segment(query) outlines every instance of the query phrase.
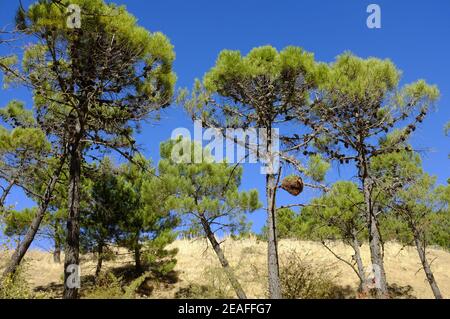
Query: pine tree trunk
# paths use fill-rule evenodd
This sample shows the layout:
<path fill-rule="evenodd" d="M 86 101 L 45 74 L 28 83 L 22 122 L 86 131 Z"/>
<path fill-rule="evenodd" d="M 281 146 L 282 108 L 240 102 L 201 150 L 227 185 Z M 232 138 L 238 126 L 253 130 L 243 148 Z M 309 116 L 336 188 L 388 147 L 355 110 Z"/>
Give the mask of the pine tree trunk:
<path fill-rule="evenodd" d="M 269 172 L 266 176 L 266 185 L 267 207 L 267 220 L 268 242 L 268 276 L 269 298 L 274 299 L 282 299 L 280 280 L 278 253 L 278 247 L 276 227 L 276 213 L 275 194 L 277 185 L 275 175 L 273 172 Z M 271 154 L 272 150 L 272 132 L 270 126 L 267 130 L 267 137 L 266 150 L 267 154 Z"/>
<path fill-rule="evenodd" d="M 360 280 L 359 291 L 364 294 L 367 294 L 368 292 L 367 278 L 366 278 L 364 266 L 362 260 L 360 249 L 360 245 L 359 241 L 356 236 L 356 234 L 353 234 L 353 241 L 351 245 L 354 251 L 354 257 L 357 265 L 358 275 Z"/>
<path fill-rule="evenodd" d="M 4 202 L 5 204 L 6 199 L 10 192 L 12 188 L 15 184 L 16 181 L 13 179 L 4 190 L 1 197 L 0 198 L 0 209 L 4 207 Z"/>
<path fill-rule="evenodd" d="M 54 263 L 61 263 L 61 244 L 58 238 L 55 238 L 54 250 L 53 255 L 53 259 Z"/>
<path fill-rule="evenodd" d="M 267 215 L 268 246 L 268 269 L 269 291 L 269 299 L 282 299 L 281 290 L 279 270 L 278 249 L 276 226 L 275 203 L 273 193 L 275 190 L 275 176 L 271 174 L 266 176 L 266 188 L 268 208 Z"/>
<path fill-rule="evenodd" d="M 55 171 L 47 187 L 42 201 L 37 212 L 30 225 L 23 239 L 16 248 L 10 260 L 3 273 L 3 278 L 15 273 L 16 270 L 26 253 L 35 237 L 44 216 L 47 210 L 50 201 L 52 196 L 53 191 L 61 173 L 63 166 L 65 162 L 65 156 L 63 156 L 60 163 L 58 167 Z"/>
<path fill-rule="evenodd" d="M 68 203 L 68 210 L 67 231 L 64 268 L 64 283 L 65 281 L 63 297 L 65 299 L 77 299 L 79 287 L 68 286 L 71 274 L 68 270 L 69 266 L 79 267 L 79 242 L 80 228 L 79 221 L 80 199 L 81 162 L 82 158 L 82 151 L 78 137 L 75 142 L 71 144 L 69 149 L 70 155 L 69 180 Z"/>
<path fill-rule="evenodd" d="M 388 291 L 386 278 L 381 247 L 381 241 L 376 218 L 372 203 L 369 183 L 370 182 L 367 176 L 367 171 L 363 171 L 363 190 L 364 194 L 366 215 L 367 225 L 369 233 L 369 245 L 371 256 L 371 261 L 375 277 L 377 298 L 388 298 Z"/>
<path fill-rule="evenodd" d="M 100 274 L 102 266 L 103 260 L 103 244 L 101 243 L 99 243 L 97 249 L 98 256 L 96 269 L 95 274 L 95 278 L 98 278 Z"/>
<path fill-rule="evenodd" d="M 417 231 L 414 231 L 414 238 L 419 257 L 421 261 L 427 280 L 429 283 L 433 293 L 436 299 L 443 299 L 443 297 L 438 286 L 430 266 L 427 259 L 424 246 L 420 239 L 420 237 Z"/>
<path fill-rule="evenodd" d="M 209 223 L 203 215 L 200 215 L 202 225 L 207 237 L 211 244 L 226 274 L 228 279 L 236 294 L 239 299 L 248 299 L 243 289 L 230 266 L 228 261 L 225 256 L 222 249 L 221 249 L 220 245 L 216 239 L 214 234 L 211 229 Z"/>
<path fill-rule="evenodd" d="M 134 252 L 135 266 L 136 272 L 141 273 L 143 269 L 142 270 L 141 257 L 141 253 L 140 249 L 139 240 L 140 235 L 139 232 L 138 232 L 135 239 L 134 248 Z"/>

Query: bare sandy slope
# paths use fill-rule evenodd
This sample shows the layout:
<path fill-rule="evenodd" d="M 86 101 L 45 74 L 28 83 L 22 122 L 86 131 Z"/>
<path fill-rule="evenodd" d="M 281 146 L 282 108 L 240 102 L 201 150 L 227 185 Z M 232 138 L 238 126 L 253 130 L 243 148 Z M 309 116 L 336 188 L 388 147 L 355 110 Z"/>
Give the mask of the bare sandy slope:
<path fill-rule="evenodd" d="M 179 249 L 177 257 L 178 262 L 176 268 L 179 278 L 176 283 L 158 285 L 150 297 L 155 298 L 173 298 L 180 290 L 192 284 L 205 284 L 222 290 L 227 294 L 232 294 L 220 269 L 219 264 L 211 248 L 202 240 L 191 241 L 185 240 L 178 240 L 171 245 Z M 263 298 L 266 294 L 266 244 L 254 239 L 234 240 L 227 238 L 222 245 L 231 265 L 235 268 L 245 290 L 250 297 Z M 412 286 L 411 294 L 418 298 L 433 298 L 432 292 L 425 278 L 416 250 L 412 247 L 403 247 L 396 243 L 386 243 L 385 248 L 385 265 L 388 282 L 402 287 Z M 336 276 L 336 284 L 355 289 L 358 281 L 356 276 L 349 266 L 338 260 L 319 243 L 315 242 L 288 240 L 281 240 L 280 245 L 280 253 L 282 257 L 294 251 L 313 265 L 325 266 Z M 33 288 L 57 286 L 62 284 L 62 265 L 54 263 L 50 253 L 39 251 L 30 251 L 27 257 L 28 263 L 28 276 L 30 284 Z M 446 298 L 450 298 L 450 253 L 443 250 L 429 248 L 428 257 L 433 260 L 432 268 L 442 293 Z M 333 243 L 329 246 L 339 255 L 350 261 L 352 253 L 352 249 L 340 243 Z M 93 256 L 84 256 L 82 262 L 82 275 L 92 274 L 95 269 L 95 260 Z M 112 262 L 105 262 L 105 268 L 122 266 L 128 262 L 127 257 L 121 257 Z M 369 265 L 369 252 L 366 244 L 361 248 L 365 265 Z M 0 267 L 4 265 L 6 255 L 4 251 L 0 256 Z"/>

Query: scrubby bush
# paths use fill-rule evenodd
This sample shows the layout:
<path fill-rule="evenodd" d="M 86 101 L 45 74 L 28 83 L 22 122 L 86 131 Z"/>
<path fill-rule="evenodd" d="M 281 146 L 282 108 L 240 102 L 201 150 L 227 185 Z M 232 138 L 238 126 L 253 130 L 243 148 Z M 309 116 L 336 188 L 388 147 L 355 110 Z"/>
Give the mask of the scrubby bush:
<path fill-rule="evenodd" d="M 191 283 L 186 287 L 181 288 L 175 295 L 175 298 L 186 299 L 228 299 L 233 297 L 233 289 L 229 283 L 228 279 L 224 271 L 221 267 L 207 267 L 203 272 L 202 277 L 204 283 L 201 284 L 197 283 Z"/>
<path fill-rule="evenodd" d="M 332 269 L 314 264 L 310 262 L 296 252 L 292 251 L 281 257 L 280 271 L 280 275 L 283 297 L 287 299 L 325 299 L 338 298 L 342 297 L 341 288 L 335 284 L 334 280 L 338 276 L 330 274 Z"/>
<path fill-rule="evenodd" d="M 99 275 L 96 280 L 94 287 L 85 294 L 85 298 L 92 299 L 121 299 L 124 294 L 121 283 L 121 278 L 116 277 L 112 272 L 104 272 Z"/>
<path fill-rule="evenodd" d="M 0 282 L 0 299 L 29 299 L 34 297 L 32 292 L 25 277 L 26 268 L 26 264 L 24 262 L 20 267 L 19 266 L 14 274 L 9 275 Z"/>

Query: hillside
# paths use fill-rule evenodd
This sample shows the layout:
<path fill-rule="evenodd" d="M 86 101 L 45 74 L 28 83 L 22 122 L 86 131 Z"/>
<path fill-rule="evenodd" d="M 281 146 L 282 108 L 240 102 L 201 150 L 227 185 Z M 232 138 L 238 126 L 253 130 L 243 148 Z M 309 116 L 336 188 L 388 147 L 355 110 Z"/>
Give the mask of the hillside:
<path fill-rule="evenodd" d="M 207 248 L 206 241 L 198 241 L 178 240 L 171 245 L 179 249 L 177 257 L 176 275 L 157 283 L 152 281 L 152 291 L 149 298 L 163 298 L 186 297 L 192 296 L 192 287 L 204 287 L 194 296 L 205 293 L 205 297 L 211 296 L 208 289 L 213 289 L 218 296 L 233 296 L 211 248 Z M 249 297 L 260 298 L 265 298 L 266 244 L 254 239 L 236 240 L 226 239 L 223 244 L 225 252 L 238 275 Z M 418 298 L 433 298 L 432 292 L 426 280 L 418 258 L 416 250 L 412 247 L 403 247 L 396 243 L 387 243 L 385 247 L 385 264 L 388 281 L 402 294 Z M 343 297 L 352 297 L 357 286 L 357 277 L 349 266 L 338 260 L 319 243 L 306 241 L 282 240 L 280 244 L 280 251 L 282 263 L 286 256 L 294 251 L 313 268 L 318 267 L 325 269 L 331 276 L 335 277 L 335 284 L 342 289 Z M 56 297 L 62 288 L 62 265 L 53 263 L 52 254 L 35 250 L 28 253 L 27 277 L 30 285 L 33 289 L 48 292 Z M 450 298 L 450 253 L 443 250 L 430 248 L 428 252 L 436 279 L 445 298 Z M 131 265 L 127 256 L 124 251 L 119 251 L 116 260 L 105 262 L 105 268 L 113 269 L 124 268 Z M 95 259 L 91 254 L 82 257 L 82 276 L 89 277 L 95 270 Z M 351 260 L 351 249 L 340 243 L 334 243 L 329 246 L 337 253 L 348 260 Z M 362 248 L 363 262 L 367 265 L 369 258 L 368 248 L 365 244 Z M 4 265 L 6 254 L 4 251 L 0 257 L 0 265 Z"/>

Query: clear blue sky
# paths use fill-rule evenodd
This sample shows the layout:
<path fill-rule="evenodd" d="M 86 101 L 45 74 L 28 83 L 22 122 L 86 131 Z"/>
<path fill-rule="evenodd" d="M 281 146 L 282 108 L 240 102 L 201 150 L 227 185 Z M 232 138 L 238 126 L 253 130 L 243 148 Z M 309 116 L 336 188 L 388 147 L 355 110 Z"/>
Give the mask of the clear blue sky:
<path fill-rule="evenodd" d="M 269 44 L 281 49 L 288 45 L 296 45 L 315 53 L 316 60 L 328 62 L 347 49 L 362 57 L 372 56 L 391 59 L 403 72 L 402 84 L 422 78 L 430 83 L 438 85 L 442 95 L 436 109 L 415 132 L 411 143 L 417 149 L 430 149 L 423 157 L 425 171 L 438 176 L 438 182 L 443 183 L 450 177 L 450 162 L 447 156 L 450 151 L 450 137 L 445 138 L 443 134 L 444 123 L 450 119 L 450 83 L 449 79 L 450 63 L 450 0 L 417 1 L 397 0 L 311 0 L 307 1 L 291 0 L 270 1 L 264 0 L 232 0 L 222 1 L 200 0 L 185 1 L 165 0 L 116 0 L 115 3 L 126 5 L 129 11 L 137 17 L 141 25 L 152 31 L 160 31 L 166 34 L 174 45 L 177 57 L 174 67 L 178 77 L 177 87 L 190 87 L 196 77 L 201 77 L 213 65 L 218 54 L 223 49 L 236 49 L 245 54 L 253 47 Z M 175 105 L 163 113 L 162 122 L 146 126 L 137 141 L 145 148 L 145 154 L 157 161 L 159 143 L 169 138 L 173 129 L 177 127 L 193 128 L 187 115 Z M 245 165 L 242 189 L 258 188 L 264 200 L 264 176 L 259 174 L 259 165 Z M 366 25 L 366 7 L 372 3 L 380 4 L 381 9 L 382 29 L 368 29 Z M 12 23 L 18 0 L 0 0 L 0 26 Z M 7 91 L 0 91 L 0 105 L 4 106 L 12 98 L 25 100 L 31 107 L 30 96 L 23 90 L 11 89 Z M 279 204 L 306 202 L 315 193 L 308 191 L 295 199 L 280 191 Z M 352 178 L 350 171 L 346 166 L 334 167 L 328 177 L 329 181 Z M 20 192 L 15 192 L 10 199 L 10 203 L 17 203 L 19 209 L 30 204 Z M 258 231 L 264 223 L 265 213 L 261 211 L 253 214 L 254 230 Z M 34 2 L 23 0 L 24 5 Z"/>

